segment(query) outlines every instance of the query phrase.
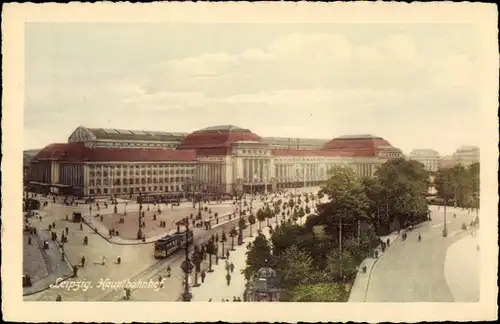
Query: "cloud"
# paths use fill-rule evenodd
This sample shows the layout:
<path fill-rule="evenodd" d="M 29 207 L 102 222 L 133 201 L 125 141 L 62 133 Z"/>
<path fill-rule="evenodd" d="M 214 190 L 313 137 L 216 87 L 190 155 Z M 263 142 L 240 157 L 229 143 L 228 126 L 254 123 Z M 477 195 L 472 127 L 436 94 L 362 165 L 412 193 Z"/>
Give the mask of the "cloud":
<path fill-rule="evenodd" d="M 314 34 L 294 33 L 280 37 L 265 48 L 249 48 L 237 54 L 217 53 L 209 53 L 178 60 L 164 62 L 157 82 L 174 91 L 190 91 L 194 88 L 207 94 L 217 96 L 250 92 L 257 92 L 290 89 L 327 88 L 337 90 L 364 88 L 381 89 L 395 88 L 404 89 L 427 87 L 430 83 L 445 87 L 467 86 L 471 83 L 464 71 L 457 72 L 461 61 L 455 62 L 447 55 L 440 57 L 427 57 L 419 51 L 418 47 L 413 39 L 403 34 L 397 34 L 366 44 L 355 44 L 350 42 L 342 35 L 320 33 Z M 470 62 L 464 61 L 465 66 L 474 69 Z M 461 77 L 445 77 L 459 73 Z"/>
<path fill-rule="evenodd" d="M 473 32 L 462 33 L 454 27 L 442 27 L 457 32 L 433 34 L 397 27 L 400 32 L 371 33 L 376 27 L 353 26 L 352 30 L 335 33 L 323 32 L 328 28 L 317 28 L 320 32 L 295 32 L 298 27 L 290 26 L 286 32 L 269 27 L 269 34 L 236 33 L 233 29 L 227 38 L 222 29 L 213 40 L 200 39 L 198 33 L 182 35 L 175 33 L 163 39 L 163 44 L 134 40 L 114 46 L 108 42 L 91 46 L 93 53 L 84 53 L 85 43 L 77 56 L 67 40 L 68 49 L 55 56 L 48 46 L 41 44 L 27 65 L 25 125 L 42 133 L 58 124 L 71 125 L 72 129 L 78 124 L 102 127 L 140 128 L 173 131 L 187 131 L 216 124 L 234 124 L 250 128 L 261 135 L 276 136 L 332 137 L 347 133 L 372 133 L 383 136 L 396 145 L 416 146 L 424 140 L 430 148 L 441 137 L 440 147 L 466 140 L 476 126 L 469 123 L 464 134 L 449 128 L 443 133 L 440 120 L 452 120 L 459 125 L 473 119 L 477 111 L 478 54 Z M 135 48 L 149 54 L 145 57 L 136 54 Z M 30 136 L 36 139 L 36 132 L 32 129 Z M 76 39 L 72 33 L 68 39 Z"/>
<path fill-rule="evenodd" d="M 192 57 L 165 62 L 162 66 L 165 74 L 180 75 L 187 78 L 198 77 L 213 77 L 222 75 L 237 67 L 240 63 L 237 57 L 232 56 L 228 54 L 218 52 L 220 53 L 209 53 L 200 55 L 196 57 Z"/>

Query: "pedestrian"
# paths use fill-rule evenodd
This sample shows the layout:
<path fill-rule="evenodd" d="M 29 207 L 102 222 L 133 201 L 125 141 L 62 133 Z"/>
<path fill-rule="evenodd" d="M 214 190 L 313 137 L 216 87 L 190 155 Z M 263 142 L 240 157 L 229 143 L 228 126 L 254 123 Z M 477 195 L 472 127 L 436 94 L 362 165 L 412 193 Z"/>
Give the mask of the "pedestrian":
<path fill-rule="evenodd" d="M 73 265 L 72 269 L 73 271 L 73 277 L 75 278 L 77 277 L 78 269 L 76 265 Z"/>
<path fill-rule="evenodd" d="M 236 296 L 233 296 L 233 302 L 237 302 Z"/>
<path fill-rule="evenodd" d="M 169 265 L 167 268 L 167 277 L 170 277 L 171 275 L 171 269 Z"/>
<path fill-rule="evenodd" d="M 61 302 L 62 300 L 62 298 L 60 294 L 58 293 L 56 298 L 56 302 Z"/>
<path fill-rule="evenodd" d="M 28 237 L 28 245 L 31 245 L 32 240 L 31 237 Z"/>
<path fill-rule="evenodd" d="M 118 255 L 116 263 L 119 265 L 121 264 L 121 257 L 119 256 Z"/>
<path fill-rule="evenodd" d="M 105 265 L 106 264 L 106 260 L 105 256 L 102 256 L 101 261 L 101 265 Z"/>
<path fill-rule="evenodd" d="M 230 284 L 231 278 L 231 274 L 230 276 L 229 271 L 226 275 L 226 279 L 228 287 Z"/>
<path fill-rule="evenodd" d="M 228 249 L 226 252 L 226 256 L 228 260 L 229 259 L 230 253 Z"/>
<path fill-rule="evenodd" d="M 163 288 L 164 287 L 163 283 L 163 279 L 161 275 L 159 275 L 158 280 L 160 288 Z"/>
<path fill-rule="evenodd" d="M 81 222 L 80 222 L 79 226 L 80 230 L 83 230 L 83 226 Z"/>
<path fill-rule="evenodd" d="M 122 292 L 122 298 L 125 300 L 127 300 L 127 291 L 125 287 Z"/>
<path fill-rule="evenodd" d="M 234 272 L 234 265 L 231 261 L 230 267 L 231 273 Z"/>
<path fill-rule="evenodd" d="M 48 230 L 49 231 L 53 230 L 52 229 L 51 223 L 50 225 L 49 223 Z"/>
<path fill-rule="evenodd" d="M 65 228 L 66 234 L 67 236 L 69 232 L 69 228 L 67 227 Z"/>
<path fill-rule="evenodd" d="M 82 256 L 81 261 L 81 267 L 84 267 L 85 265 L 85 261 L 86 261 L 84 256 Z"/>
<path fill-rule="evenodd" d="M 203 284 L 206 276 L 204 269 L 201 274 L 201 279 Z"/>
<path fill-rule="evenodd" d="M 69 219 L 68 214 L 66 214 L 65 219 L 67 222 Z"/>
<path fill-rule="evenodd" d="M 55 222 L 52 223 L 52 228 L 55 228 Z"/>

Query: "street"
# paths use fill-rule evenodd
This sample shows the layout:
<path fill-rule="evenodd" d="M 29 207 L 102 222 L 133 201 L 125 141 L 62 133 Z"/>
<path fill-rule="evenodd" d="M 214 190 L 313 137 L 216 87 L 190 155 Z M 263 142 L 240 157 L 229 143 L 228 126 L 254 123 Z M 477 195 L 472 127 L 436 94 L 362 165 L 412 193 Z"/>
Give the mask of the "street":
<path fill-rule="evenodd" d="M 445 261 L 448 248 L 453 244 L 470 235 L 471 230 L 462 231 L 461 227 L 462 223 L 468 224 L 477 215 L 458 208 L 447 208 L 447 221 L 448 237 L 443 239 L 442 234 L 444 223 L 443 207 L 438 211 L 436 206 L 431 206 L 432 221 L 410 232 L 406 241 L 398 239 L 378 261 L 372 269 L 366 294 L 365 302 L 454 302 L 455 298 L 447 283 L 445 272 Z M 460 265 L 455 261 L 453 268 L 455 273 L 461 273 Z M 419 232 L 422 236 L 422 242 L 416 240 Z M 463 262 L 477 262 L 476 258 L 469 260 Z M 463 276 L 461 280 L 469 280 L 469 277 Z M 465 254 L 461 258 L 468 258 Z M 456 212 L 456 218 L 452 217 Z"/>
<path fill-rule="evenodd" d="M 182 289 L 183 272 L 180 267 L 185 255 L 181 251 L 164 260 L 156 260 L 153 256 L 153 243 L 145 244 L 136 240 L 128 240 L 124 238 L 109 238 L 105 227 L 95 215 L 94 209 L 91 224 L 97 228 L 99 233 L 95 233 L 94 229 L 84 225 L 80 230 L 80 224 L 71 222 L 71 216 L 73 212 L 82 212 L 88 218 L 88 205 L 66 206 L 48 200 L 49 204 L 40 211 L 41 220 L 33 218 L 30 223 L 36 227 L 42 240 L 50 240 L 49 224 L 55 223 L 55 231 L 59 239 L 62 231 L 68 228 L 68 241 L 64 246 L 65 255 L 69 264 L 78 266 L 78 277 L 68 279 L 69 283 L 74 282 L 73 288 L 78 282 L 91 282 L 85 289 L 70 289 L 66 287 L 56 287 L 32 294 L 25 293 L 24 300 L 37 300 L 54 301 L 59 293 L 63 301 L 122 300 L 122 289 L 107 287 L 98 284 L 105 280 L 116 282 L 142 282 L 157 281 L 160 275 L 165 279 L 164 287 L 158 290 L 148 289 L 132 289 L 131 300 L 162 300 L 173 301 L 177 300 Z M 238 216 L 229 222 L 221 220 L 219 224 L 213 224 L 211 229 L 194 228 L 194 240 L 196 244 L 206 241 L 212 234 L 224 232 L 228 233 L 233 226 L 237 226 Z M 178 206 L 174 207 L 173 215 L 188 217 L 192 210 L 192 203 L 185 202 Z M 208 207 L 221 213 L 234 207 L 224 201 L 223 204 L 210 203 Z M 162 207 L 162 216 L 168 218 L 173 209 Z M 129 202 L 127 206 L 127 212 L 139 209 L 137 204 Z M 253 211 L 258 209 L 265 203 L 257 199 L 253 203 Z M 240 286 L 236 274 L 231 286 Z M 171 269 L 171 277 L 166 279 L 166 270 L 169 265 Z M 208 269 L 208 259 L 201 264 L 203 269 Z M 120 203 L 118 209 L 120 213 L 125 207 L 125 203 Z M 312 188 L 300 188 L 296 192 L 305 192 Z M 254 224 L 253 231 L 254 237 L 259 224 Z M 85 257 L 85 266 L 81 267 L 81 257 Z M 107 210 L 102 212 L 112 211 L 113 205 L 109 204 Z M 249 236 L 249 227 L 244 232 L 244 236 Z M 83 244 L 84 237 L 88 238 L 88 245 Z M 203 216 L 208 219 L 208 213 L 203 211 Z M 120 265 L 116 261 L 119 256 L 121 260 Z M 165 228 L 166 233 L 173 228 Z M 107 260 L 103 265 L 102 261 L 103 257 Z M 219 268 L 223 261 L 219 260 Z M 150 214 L 154 209 L 152 204 Z M 70 217 L 66 222 L 66 215 Z M 231 245 L 229 240 L 226 246 Z"/>

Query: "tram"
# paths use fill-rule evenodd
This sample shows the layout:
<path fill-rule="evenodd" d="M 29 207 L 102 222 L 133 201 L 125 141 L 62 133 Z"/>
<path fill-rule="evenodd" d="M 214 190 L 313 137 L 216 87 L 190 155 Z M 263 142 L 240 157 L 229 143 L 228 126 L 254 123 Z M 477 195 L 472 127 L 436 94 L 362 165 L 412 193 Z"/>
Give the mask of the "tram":
<path fill-rule="evenodd" d="M 179 233 L 169 234 L 155 242 L 154 253 L 154 258 L 165 258 L 184 248 L 186 241 L 186 232 L 184 231 Z M 190 230 L 187 234 L 188 245 L 192 244 L 193 240 L 193 232 Z"/>

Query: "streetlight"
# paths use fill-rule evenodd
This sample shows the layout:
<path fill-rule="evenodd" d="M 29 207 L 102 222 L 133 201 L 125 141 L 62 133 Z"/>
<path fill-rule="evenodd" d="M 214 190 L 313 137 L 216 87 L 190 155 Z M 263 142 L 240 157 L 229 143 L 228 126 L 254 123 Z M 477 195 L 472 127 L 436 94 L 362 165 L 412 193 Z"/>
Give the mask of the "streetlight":
<path fill-rule="evenodd" d="M 188 218 L 184 218 L 185 232 L 185 247 L 184 245 L 185 253 L 185 260 L 181 266 L 181 267 L 184 272 L 184 282 L 185 280 L 184 287 L 184 292 L 182 296 L 183 301 L 186 302 L 190 302 L 192 298 L 192 295 L 189 288 L 189 275 L 191 272 L 193 267 L 189 259 L 189 245 L 188 241 L 189 233 L 189 222 Z"/>
<path fill-rule="evenodd" d="M 65 256 L 64 243 L 61 237 L 61 244 L 60 244 L 62 252 L 61 257 L 61 261 L 65 261 Z"/>

